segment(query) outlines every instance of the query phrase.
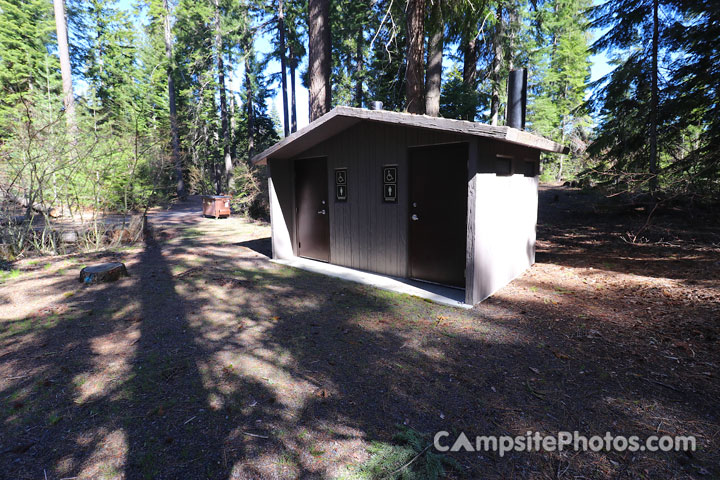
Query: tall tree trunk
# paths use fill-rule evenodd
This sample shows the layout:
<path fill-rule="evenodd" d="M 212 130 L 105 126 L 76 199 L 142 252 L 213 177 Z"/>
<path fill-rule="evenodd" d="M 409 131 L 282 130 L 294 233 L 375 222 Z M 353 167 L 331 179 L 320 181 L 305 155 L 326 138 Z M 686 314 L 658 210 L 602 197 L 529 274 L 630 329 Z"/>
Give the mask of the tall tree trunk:
<path fill-rule="evenodd" d="M 467 35 L 472 37 L 467 39 L 463 42 L 462 53 L 463 51 L 463 83 L 469 91 L 474 91 L 477 86 L 477 74 L 478 52 L 478 47 L 476 38 L 474 36 L 474 32 L 469 32 Z"/>
<path fill-rule="evenodd" d="M 297 61 L 295 58 L 294 53 L 290 45 L 290 77 L 291 99 L 291 133 L 297 132 L 297 118 L 296 95 L 296 69 Z"/>
<path fill-rule="evenodd" d="M 464 35 L 461 49 L 463 56 L 463 85 L 465 92 L 475 94 L 477 87 L 477 68 L 479 53 L 479 46 L 474 31 L 467 31 Z M 469 114 L 467 120 L 474 121 L 476 112 L 478 106 L 477 99 L 477 95 L 473 96 L 472 114 Z"/>
<path fill-rule="evenodd" d="M 508 49 L 506 53 L 506 60 L 508 72 L 514 69 L 515 52 L 519 23 L 519 14 L 517 5 L 513 3 L 509 3 L 508 14 L 509 18 L 508 33 Z"/>
<path fill-rule="evenodd" d="M 66 120 L 68 128 L 68 132 L 73 142 L 76 132 L 74 98 L 68 40 L 66 19 L 65 15 L 64 0 L 53 0 L 54 12 L 58 45 L 58 54 L 60 62 L 63 91 L 64 96 L 63 101 L 65 109 Z"/>
<path fill-rule="evenodd" d="M 173 71 L 174 69 L 173 64 L 172 41 L 170 23 L 170 12 L 167 0 L 163 0 L 163 7 L 165 11 L 164 26 L 164 38 L 166 57 L 168 62 L 167 73 L 168 90 L 169 116 L 171 135 L 171 144 L 173 161 L 175 169 L 176 181 L 176 191 L 178 198 L 183 199 L 187 196 L 184 184 L 182 162 L 180 152 L 178 127 L 175 92 Z"/>
<path fill-rule="evenodd" d="M 235 94 L 231 92 L 230 95 L 230 130 L 229 134 L 230 144 L 230 155 L 234 162 L 237 159 L 236 140 L 236 106 L 237 102 L 235 96 Z"/>
<path fill-rule="evenodd" d="M 290 131 L 290 126 L 288 112 L 288 103 L 287 99 L 288 95 L 287 84 L 287 76 L 285 34 L 284 13 L 283 6 L 284 8 L 283 0 L 279 0 L 278 20 L 279 40 L 279 49 L 281 69 L 282 100 L 283 108 L 283 119 L 284 135 L 287 137 Z"/>
<path fill-rule="evenodd" d="M 229 132 L 228 111 L 224 69 L 223 48 L 223 42 L 220 17 L 219 0 L 214 0 L 215 12 L 215 44 L 219 92 L 221 129 L 220 134 L 220 142 L 222 149 L 224 162 L 224 180 L 223 185 L 225 193 L 229 193 L 229 189 L 232 175 L 232 159 L 230 153 L 230 141 Z"/>
<path fill-rule="evenodd" d="M 502 42 L 503 36 L 503 11 L 500 3 L 497 8 L 496 17 L 497 22 L 492 41 L 493 54 L 491 76 L 491 110 L 490 114 L 491 120 L 491 125 L 498 125 L 498 119 L 500 103 L 500 76 L 503 54 Z"/>
<path fill-rule="evenodd" d="M 659 4 L 659 0 L 653 0 L 653 26 L 652 49 L 651 94 L 650 117 L 650 152 L 649 167 L 651 176 L 649 186 L 651 195 L 654 197 L 658 186 L 657 135 L 658 111 L 658 54 L 659 32 L 659 20 L 658 16 Z"/>
<path fill-rule="evenodd" d="M 355 68 L 356 78 L 354 98 L 355 107 L 362 108 L 363 102 L 363 95 L 364 57 L 363 53 L 364 43 L 364 34 L 362 25 L 359 25 L 356 37 L 356 49 Z"/>
<path fill-rule="evenodd" d="M 444 43 L 444 26 L 442 17 L 441 0 L 432 0 L 431 25 L 431 32 L 429 37 L 428 46 L 427 74 L 426 83 L 425 114 L 432 116 L 439 116 L 441 83 L 442 69 L 442 62 Z"/>
<path fill-rule="evenodd" d="M 331 104 L 331 85 L 330 81 L 331 65 L 331 42 L 329 16 L 329 0 L 308 0 L 308 25 L 309 47 L 308 57 L 309 67 L 309 104 L 310 122 L 329 112 Z"/>
<path fill-rule="evenodd" d="M 253 83 L 251 78 L 249 61 L 246 57 L 245 64 L 245 85 L 246 95 L 247 121 L 247 131 L 248 153 L 248 164 L 254 155 L 254 132 L 255 128 L 254 123 L 254 112 L 253 89 Z"/>
<path fill-rule="evenodd" d="M 407 60 L 405 78 L 406 82 L 406 109 L 409 113 L 422 114 L 424 110 L 425 103 L 424 98 L 424 34 L 425 0 L 408 0 L 406 14 L 407 37 L 406 48 L 406 58 Z"/>
<path fill-rule="evenodd" d="M 505 53 L 504 61 L 507 66 L 507 71 L 510 72 L 514 69 L 515 51 L 517 33 L 517 29 L 519 22 L 519 14 L 517 9 L 517 5 L 511 2 L 508 5 L 508 12 L 509 22 L 507 27 L 504 31 L 508 37 L 507 44 L 507 49 Z M 506 106 L 504 114 L 505 123 L 507 126 L 507 119 L 508 111 Z M 555 3 L 557 9 L 557 2 L 556 4 Z"/>

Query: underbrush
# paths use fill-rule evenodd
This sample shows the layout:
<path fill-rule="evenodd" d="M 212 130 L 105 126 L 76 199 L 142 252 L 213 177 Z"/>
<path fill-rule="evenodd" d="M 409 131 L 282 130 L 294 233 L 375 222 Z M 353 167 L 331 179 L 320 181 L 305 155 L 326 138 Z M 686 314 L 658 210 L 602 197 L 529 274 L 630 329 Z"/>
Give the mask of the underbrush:
<path fill-rule="evenodd" d="M 88 252 L 134 244 L 143 238 L 144 225 L 145 221 L 143 215 L 136 215 L 115 223 L 109 223 L 99 219 L 91 222 L 79 224 L 66 224 L 55 222 L 48 218 L 41 222 L 34 222 L 36 217 L 28 221 L 16 221 L 12 219 L 4 223 L 0 229 L 0 259 L 6 262 L 10 262 L 20 257 L 28 254 L 45 255 L 59 255 L 78 252 Z"/>
<path fill-rule="evenodd" d="M 367 450 L 371 457 L 363 463 L 353 468 L 345 480 L 378 480 L 382 479 L 399 480 L 433 480 L 443 477 L 446 472 L 446 467 L 458 469 L 459 465 L 454 459 L 437 453 L 432 450 L 433 445 L 428 436 L 409 428 L 399 425 L 399 431 L 392 436 L 392 443 L 380 442 L 372 442 Z"/>

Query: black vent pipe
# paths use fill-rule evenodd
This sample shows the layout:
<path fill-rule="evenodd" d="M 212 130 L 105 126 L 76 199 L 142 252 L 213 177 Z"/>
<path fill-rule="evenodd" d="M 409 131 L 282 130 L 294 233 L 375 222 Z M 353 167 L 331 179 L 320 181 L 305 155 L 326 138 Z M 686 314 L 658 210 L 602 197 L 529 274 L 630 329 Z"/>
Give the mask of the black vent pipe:
<path fill-rule="evenodd" d="M 507 113 L 507 126 L 518 129 L 524 130 L 525 125 L 527 94 L 527 69 L 523 69 L 511 70 L 508 82 Z"/>

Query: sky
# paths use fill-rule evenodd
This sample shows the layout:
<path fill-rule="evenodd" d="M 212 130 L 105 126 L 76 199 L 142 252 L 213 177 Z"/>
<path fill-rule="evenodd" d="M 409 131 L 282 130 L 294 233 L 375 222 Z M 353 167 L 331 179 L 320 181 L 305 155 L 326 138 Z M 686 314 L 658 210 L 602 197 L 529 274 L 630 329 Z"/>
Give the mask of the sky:
<path fill-rule="evenodd" d="M 297 70 L 296 89 L 296 102 L 298 118 L 298 129 L 306 126 L 309 122 L 309 107 L 308 90 L 302 84 L 299 77 L 299 73 L 307 68 L 307 56 Z M 613 69 L 604 53 L 591 56 L 591 83 L 603 77 Z M 275 96 L 268 100 L 269 108 L 277 113 L 282 129 L 283 117 L 283 111 L 281 90 L 278 85 Z M 228 77 L 230 82 L 229 87 L 231 91 L 239 92 L 243 73 L 241 67 Z M 255 47 L 257 51 L 264 55 L 270 52 L 271 48 L 268 36 L 264 35 L 256 39 Z M 267 74 L 281 71 L 279 63 L 274 60 L 267 63 Z M 132 0 L 119 0 L 119 8 L 127 10 L 131 9 Z M 443 64 L 444 69 L 451 68 L 446 54 Z M 603 32 L 593 30 L 593 40 L 599 37 Z M 290 95 L 288 79 L 288 97 Z M 588 96 L 592 93 L 588 90 Z"/>

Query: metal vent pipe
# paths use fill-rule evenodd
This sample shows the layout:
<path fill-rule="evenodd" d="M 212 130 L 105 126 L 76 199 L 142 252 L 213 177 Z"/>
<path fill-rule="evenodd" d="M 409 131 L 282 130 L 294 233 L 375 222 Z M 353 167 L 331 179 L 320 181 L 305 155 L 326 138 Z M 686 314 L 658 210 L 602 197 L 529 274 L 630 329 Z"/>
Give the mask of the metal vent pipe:
<path fill-rule="evenodd" d="M 507 126 L 518 129 L 525 130 L 525 125 L 527 94 L 527 69 L 523 69 L 511 70 L 508 81 L 507 114 L 506 120 Z"/>
<path fill-rule="evenodd" d="M 383 110 L 383 102 L 379 101 L 371 101 L 369 105 L 369 109 L 372 110 Z"/>

